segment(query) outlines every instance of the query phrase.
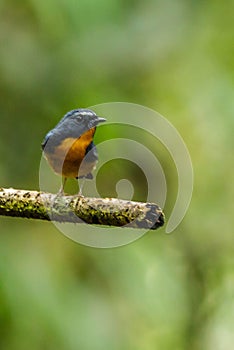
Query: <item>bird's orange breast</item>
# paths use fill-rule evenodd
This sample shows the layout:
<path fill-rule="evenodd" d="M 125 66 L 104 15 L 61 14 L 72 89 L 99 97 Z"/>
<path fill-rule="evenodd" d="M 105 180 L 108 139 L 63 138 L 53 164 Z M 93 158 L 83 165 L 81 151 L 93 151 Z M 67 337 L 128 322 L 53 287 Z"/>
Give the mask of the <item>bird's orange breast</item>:
<path fill-rule="evenodd" d="M 56 173 L 64 176 L 72 178 L 85 176 L 92 171 L 95 166 L 96 162 L 82 162 L 85 157 L 86 151 L 87 148 L 92 141 L 95 132 L 95 128 L 92 128 L 80 136 L 78 139 L 74 138 L 67 138 L 62 141 L 59 145 L 55 147 L 52 153 L 46 154 L 46 157 L 50 165 Z"/>

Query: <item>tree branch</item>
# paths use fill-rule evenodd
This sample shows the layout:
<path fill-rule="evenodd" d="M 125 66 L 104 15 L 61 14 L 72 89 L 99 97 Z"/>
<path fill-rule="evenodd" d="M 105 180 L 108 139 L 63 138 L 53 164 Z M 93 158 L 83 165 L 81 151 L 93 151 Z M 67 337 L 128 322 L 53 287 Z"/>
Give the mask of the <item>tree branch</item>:
<path fill-rule="evenodd" d="M 96 224 L 112 226 L 125 226 L 135 228 L 139 228 L 156 229 L 164 224 L 164 215 L 161 208 L 157 204 L 128 201 L 114 198 L 94 198 L 79 196 L 66 196 L 56 195 L 49 193 L 33 191 L 19 190 L 11 188 L 8 189 L 0 188 L 0 215 L 16 217 L 66 222 L 81 223 Z"/>

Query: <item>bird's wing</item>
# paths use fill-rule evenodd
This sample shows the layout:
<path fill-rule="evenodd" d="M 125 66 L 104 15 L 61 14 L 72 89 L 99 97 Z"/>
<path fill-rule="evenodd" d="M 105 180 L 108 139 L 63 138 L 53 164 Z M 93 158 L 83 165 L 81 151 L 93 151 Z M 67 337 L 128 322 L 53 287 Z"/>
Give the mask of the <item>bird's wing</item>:
<path fill-rule="evenodd" d="M 98 153 L 96 147 L 92 141 L 86 149 L 85 156 L 85 161 L 90 162 L 94 162 L 98 160 Z"/>
<path fill-rule="evenodd" d="M 41 145 L 42 149 L 43 151 L 50 137 L 53 133 L 52 131 L 49 131 L 45 137 Z"/>

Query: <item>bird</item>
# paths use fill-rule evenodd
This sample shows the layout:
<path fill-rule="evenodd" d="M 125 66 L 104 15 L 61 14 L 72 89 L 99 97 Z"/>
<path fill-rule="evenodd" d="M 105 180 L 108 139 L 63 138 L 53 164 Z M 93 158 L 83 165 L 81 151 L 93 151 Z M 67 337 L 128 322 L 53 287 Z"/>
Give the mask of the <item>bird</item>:
<path fill-rule="evenodd" d="M 47 133 L 41 145 L 44 157 L 45 157 L 48 163 L 55 173 L 63 177 L 62 185 L 58 193 L 59 194 L 64 194 L 64 189 L 67 178 L 72 178 L 81 179 L 79 178 L 89 179 L 93 179 L 92 171 L 95 169 L 98 158 L 97 150 L 94 144 L 93 139 L 98 124 L 106 121 L 106 119 L 97 115 L 95 112 L 89 109 L 80 108 L 68 111 L 55 127 Z M 82 188 L 80 188 L 79 194 L 82 195 Z"/>

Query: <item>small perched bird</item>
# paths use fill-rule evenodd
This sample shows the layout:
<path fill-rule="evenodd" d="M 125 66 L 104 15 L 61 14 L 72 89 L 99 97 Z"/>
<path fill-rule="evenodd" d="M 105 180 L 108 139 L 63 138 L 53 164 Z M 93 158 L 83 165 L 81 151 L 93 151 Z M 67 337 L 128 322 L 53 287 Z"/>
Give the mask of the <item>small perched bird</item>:
<path fill-rule="evenodd" d="M 99 117 L 92 110 L 84 109 L 75 109 L 67 113 L 55 127 L 55 128 L 48 132 L 43 141 L 41 146 L 45 157 L 55 173 L 63 176 L 64 180 L 59 193 L 64 193 L 64 188 L 67 178 L 86 178 L 91 179 L 93 178 L 92 173 L 96 165 L 98 158 L 96 147 L 93 142 L 93 138 L 98 124 L 106 121 L 106 119 Z"/>

